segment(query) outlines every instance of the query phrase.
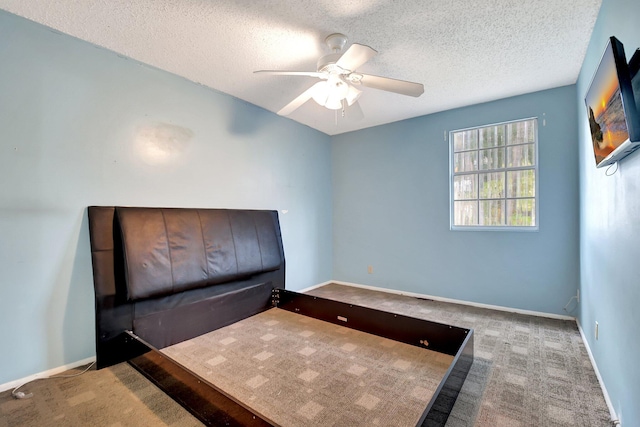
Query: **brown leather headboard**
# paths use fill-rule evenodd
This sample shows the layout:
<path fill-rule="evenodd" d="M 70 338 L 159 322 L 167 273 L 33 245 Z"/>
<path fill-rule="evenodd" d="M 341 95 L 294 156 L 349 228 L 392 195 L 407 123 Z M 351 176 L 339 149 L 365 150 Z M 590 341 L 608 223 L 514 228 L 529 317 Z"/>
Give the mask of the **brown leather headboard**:
<path fill-rule="evenodd" d="M 96 302 L 96 331 L 98 367 L 104 367 L 128 359 L 121 340 L 122 331 L 131 330 L 155 346 L 161 348 L 226 325 L 268 308 L 272 289 L 278 287 L 284 288 L 285 263 L 277 211 L 210 209 L 116 207 L 91 206 L 88 210 Z"/>
<path fill-rule="evenodd" d="M 278 269 L 282 262 L 279 243 L 274 226 L 271 211 L 239 211 L 200 209 L 165 209 L 117 207 L 116 211 L 122 234 L 128 299 L 133 301 L 147 298 L 173 294 L 187 290 L 235 280 L 253 275 Z"/>

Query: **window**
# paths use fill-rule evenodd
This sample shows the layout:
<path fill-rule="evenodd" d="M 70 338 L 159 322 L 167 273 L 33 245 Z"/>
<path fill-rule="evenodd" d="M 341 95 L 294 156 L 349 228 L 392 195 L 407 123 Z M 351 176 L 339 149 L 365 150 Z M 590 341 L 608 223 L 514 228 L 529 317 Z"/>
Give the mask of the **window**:
<path fill-rule="evenodd" d="M 530 119 L 450 132 L 451 182 L 451 228 L 455 230 L 502 230 L 506 229 L 537 230 L 538 225 L 537 210 L 537 118 Z"/>

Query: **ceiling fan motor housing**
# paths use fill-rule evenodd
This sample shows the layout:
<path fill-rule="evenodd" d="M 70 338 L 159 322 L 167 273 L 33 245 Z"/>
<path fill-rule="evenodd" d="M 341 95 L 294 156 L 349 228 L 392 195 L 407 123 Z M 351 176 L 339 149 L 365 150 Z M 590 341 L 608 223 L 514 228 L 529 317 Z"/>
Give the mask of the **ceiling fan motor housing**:
<path fill-rule="evenodd" d="M 343 70 L 335 64 L 342 55 L 343 54 L 337 53 L 332 53 L 334 54 L 329 54 L 322 57 L 318 60 L 317 65 L 317 72 L 326 72 L 328 73 L 337 72 L 341 73 Z"/>

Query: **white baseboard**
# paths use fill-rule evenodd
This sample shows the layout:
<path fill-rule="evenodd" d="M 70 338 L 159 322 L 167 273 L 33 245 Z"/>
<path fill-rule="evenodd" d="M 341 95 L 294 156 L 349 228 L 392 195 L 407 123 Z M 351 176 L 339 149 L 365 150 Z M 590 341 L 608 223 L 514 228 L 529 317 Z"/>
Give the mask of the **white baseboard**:
<path fill-rule="evenodd" d="M 301 293 L 305 293 L 307 292 L 321 287 L 332 283 L 339 283 L 335 281 L 328 281 L 326 282 L 321 283 L 317 285 L 316 285 L 296 291 L 297 292 Z"/>
<path fill-rule="evenodd" d="M 593 368 L 596 375 L 604 396 L 607 405 L 609 410 L 612 422 L 617 426 L 621 427 L 621 424 L 616 413 L 605 385 L 600 373 L 585 335 L 580 323 L 576 317 L 576 322 L 583 342 L 588 354 Z"/>
<path fill-rule="evenodd" d="M 494 310 L 521 314 L 563 320 L 568 320 L 575 321 L 575 318 L 570 316 L 527 310 L 501 306 L 485 304 L 462 300 L 441 297 L 417 293 L 397 290 L 353 283 L 332 280 L 298 291 L 302 293 L 312 290 L 331 283 L 377 291 L 388 293 L 438 301 Z"/>
<path fill-rule="evenodd" d="M 18 386 L 26 384 L 37 379 L 46 378 L 53 376 L 71 369 L 91 363 L 95 361 L 97 357 L 93 356 L 88 358 L 55 368 L 6 383 L 0 385 L 0 392 L 1 392 L 18 387 Z"/>

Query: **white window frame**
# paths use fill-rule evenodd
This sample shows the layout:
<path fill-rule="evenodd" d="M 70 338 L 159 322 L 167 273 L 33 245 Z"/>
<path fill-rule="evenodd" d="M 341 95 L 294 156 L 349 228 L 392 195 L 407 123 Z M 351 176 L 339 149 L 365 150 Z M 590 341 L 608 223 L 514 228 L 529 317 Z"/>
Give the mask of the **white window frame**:
<path fill-rule="evenodd" d="M 520 119 L 477 126 L 449 131 L 449 181 L 450 187 L 449 191 L 450 205 L 450 230 L 457 231 L 505 231 L 534 232 L 539 230 L 540 217 L 539 212 L 540 201 L 539 192 L 539 145 L 538 130 L 539 124 L 538 117 L 529 117 Z M 535 179 L 535 193 L 534 198 L 536 224 L 533 226 L 510 226 L 506 225 L 502 226 L 488 225 L 454 225 L 454 177 L 460 175 L 485 173 L 489 172 L 504 171 L 530 170 L 534 169 Z M 454 173 L 454 134 L 460 132 L 527 121 L 529 120 L 535 120 L 534 133 L 535 137 L 534 148 L 534 156 L 535 162 L 534 167 L 506 167 L 497 169 L 477 170 L 472 172 Z M 513 198 L 506 198 L 506 188 L 504 200 L 513 200 Z M 481 201 L 479 191 L 476 199 Z M 505 163 L 506 161 L 506 150 L 505 152 Z M 508 145 L 505 143 L 505 150 Z M 476 148 L 479 152 L 480 147 Z"/>

